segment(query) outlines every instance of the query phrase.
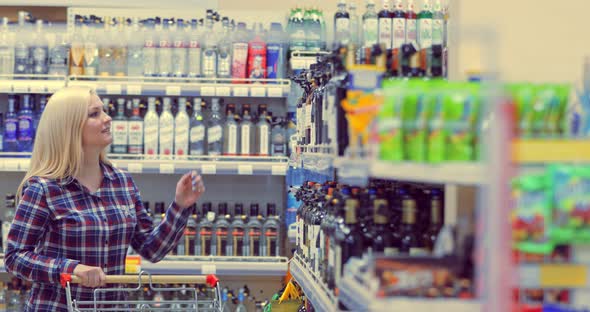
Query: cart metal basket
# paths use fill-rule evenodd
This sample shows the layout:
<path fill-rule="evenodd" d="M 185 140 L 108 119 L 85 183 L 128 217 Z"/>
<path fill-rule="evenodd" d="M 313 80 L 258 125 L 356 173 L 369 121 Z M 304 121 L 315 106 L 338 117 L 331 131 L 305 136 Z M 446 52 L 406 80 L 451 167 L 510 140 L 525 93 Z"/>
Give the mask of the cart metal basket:
<path fill-rule="evenodd" d="M 71 274 L 61 274 L 61 283 L 66 292 L 68 312 L 143 311 L 167 311 L 182 312 L 186 311 L 199 312 L 220 312 L 224 309 L 221 304 L 221 295 L 219 281 L 215 275 L 153 275 L 142 270 L 138 275 L 107 275 L 106 284 L 116 284 L 137 285 L 137 287 L 123 288 L 96 288 L 93 292 L 93 301 L 79 301 L 73 298 L 71 284 L 80 283 L 79 277 Z M 152 292 L 169 293 L 182 292 L 185 298 L 181 299 L 177 296 L 170 300 L 146 300 L 142 299 L 132 300 L 98 300 L 107 294 L 123 297 L 130 294 L 143 292 L 143 288 L 148 286 Z M 191 284 L 205 284 L 212 288 L 213 294 L 212 298 L 199 299 L 197 289 L 185 286 Z M 181 287 L 155 287 L 160 284 L 173 284 L 184 285 Z"/>

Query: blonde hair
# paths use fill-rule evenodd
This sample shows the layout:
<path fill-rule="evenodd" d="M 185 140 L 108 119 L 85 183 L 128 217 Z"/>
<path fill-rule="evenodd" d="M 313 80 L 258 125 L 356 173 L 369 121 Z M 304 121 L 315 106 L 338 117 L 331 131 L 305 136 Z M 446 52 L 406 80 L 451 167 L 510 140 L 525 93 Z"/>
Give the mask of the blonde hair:
<path fill-rule="evenodd" d="M 45 178 L 58 179 L 76 176 L 80 171 L 83 159 L 82 136 L 83 128 L 88 117 L 88 110 L 94 90 L 89 87 L 73 86 L 61 89 L 50 97 L 40 119 L 36 133 L 34 145 L 29 168 L 17 190 L 17 200 L 20 200 L 24 185 L 30 178 L 36 176 Z M 109 164 L 104 149 L 100 154 L 100 161 Z"/>

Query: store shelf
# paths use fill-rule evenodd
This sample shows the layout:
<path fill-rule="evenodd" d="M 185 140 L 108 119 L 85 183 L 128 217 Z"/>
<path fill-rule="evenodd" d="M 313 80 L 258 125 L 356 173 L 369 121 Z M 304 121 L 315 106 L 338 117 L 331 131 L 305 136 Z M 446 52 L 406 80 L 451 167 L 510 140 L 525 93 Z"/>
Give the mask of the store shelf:
<path fill-rule="evenodd" d="M 96 77 L 85 76 L 81 77 L 71 76 L 68 79 L 68 85 L 83 85 L 93 87 L 99 95 L 103 95 L 156 96 L 217 97 L 253 97 L 276 98 L 283 98 L 287 97 L 290 91 L 290 81 L 285 79 L 233 79 L 211 78 L 181 78 L 139 77 Z"/>
<path fill-rule="evenodd" d="M 152 263 L 146 260 L 142 260 L 141 265 L 141 269 L 152 274 L 173 274 L 177 275 L 204 274 L 216 274 L 222 276 L 283 276 L 287 273 L 288 267 L 288 259 L 284 257 L 201 257 L 169 256 L 157 263 Z"/>
<path fill-rule="evenodd" d="M 305 296 L 311 303 L 314 307 L 316 311 L 337 311 L 337 307 L 336 300 L 329 290 L 318 278 L 314 276 L 296 254 L 292 259 L 290 263 L 290 270 L 291 274 L 295 280 L 301 287 Z"/>
<path fill-rule="evenodd" d="M 282 176 L 286 175 L 288 164 L 288 158 L 284 157 L 244 157 L 222 156 L 215 157 L 211 156 L 187 156 L 181 159 L 150 159 L 143 155 L 129 155 L 113 154 L 108 156 L 115 167 L 134 173 L 182 174 L 190 170 L 197 170 L 200 174 L 209 175 L 215 174 L 220 175 L 271 175 Z M 30 162 L 30 153 L 0 153 L 0 171 L 11 172 L 17 172 L 28 171 Z"/>
<path fill-rule="evenodd" d="M 343 304 L 351 311 L 387 311 L 394 312 L 398 311 L 427 312 L 431 312 L 438 308 L 442 311 L 467 312 L 479 311 L 481 308 L 481 304 L 475 301 L 452 299 L 413 299 L 400 297 L 383 299 L 371 295 L 366 287 L 359 284 L 352 277 L 344 277 L 339 284 L 339 301 Z"/>
<path fill-rule="evenodd" d="M 555 162 L 590 162 L 590 140 L 517 140 L 512 145 L 512 158 L 515 163 L 522 164 L 539 164 Z"/>
<path fill-rule="evenodd" d="M 588 264 L 564 264 L 523 264 L 519 265 L 516 277 L 515 284 L 523 288 L 577 288 L 590 289 L 590 272 Z"/>
<path fill-rule="evenodd" d="M 66 76 L 40 75 L 0 75 L 0 93 L 27 94 L 48 94 L 53 93 L 66 85 Z"/>
<path fill-rule="evenodd" d="M 485 184 L 487 180 L 487 176 L 485 166 L 479 163 L 450 163 L 436 164 L 402 163 L 397 163 L 381 161 L 357 160 L 352 160 L 337 158 L 334 164 L 336 168 L 345 169 L 350 172 L 356 171 L 357 175 L 362 176 L 366 170 L 371 178 L 390 179 L 405 181 L 448 184 L 477 185 Z M 359 170 L 353 170 L 353 168 L 359 168 Z M 355 173 L 348 173 L 351 175 Z"/>

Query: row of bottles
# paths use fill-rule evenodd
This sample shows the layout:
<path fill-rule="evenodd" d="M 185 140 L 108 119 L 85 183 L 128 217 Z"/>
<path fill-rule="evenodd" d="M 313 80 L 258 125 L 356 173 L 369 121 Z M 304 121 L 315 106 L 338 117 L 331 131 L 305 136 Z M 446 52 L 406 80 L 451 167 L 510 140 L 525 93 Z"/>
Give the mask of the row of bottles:
<path fill-rule="evenodd" d="M 12 277 L 7 284 L 0 282 L 0 311 L 13 312 L 19 312 L 24 310 L 25 306 L 30 294 L 32 283 L 23 281 L 16 277 Z"/>
<path fill-rule="evenodd" d="M 103 102 L 112 117 L 111 131 L 113 136 L 111 152 L 117 154 L 135 154 L 158 155 L 162 157 L 191 155 L 196 156 L 207 155 L 216 156 L 220 155 L 235 156 L 286 156 L 286 140 L 285 117 L 273 117 L 266 104 L 258 104 L 258 114 L 254 114 L 252 105 L 242 104 L 240 115 L 237 104 L 225 104 L 225 115 L 221 114 L 222 104 L 219 98 L 211 99 L 209 112 L 204 112 L 205 102 L 200 98 L 194 98 L 192 103 L 187 102 L 187 98 L 179 97 L 174 104 L 172 98 L 164 97 L 160 106 L 156 98 L 150 96 L 147 100 L 147 111 L 143 110 L 144 105 L 138 97 L 128 101 L 121 97 L 113 104 L 109 98 L 104 98 Z M 190 107 L 192 114 L 187 111 Z"/>
<path fill-rule="evenodd" d="M 307 182 L 298 189 L 295 196 L 302 203 L 297 212 L 297 234 L 296 238 L 297 252 L 311 271 L 318 275 L 334 291 L 342 275 L 344 266 L 351 257 L 361 257 L 375 253 L 383 253 L 387 255 L 428 255 L 432 253 L 442 228 L 444 219 L 443 192 L 438 187 L 418 186 L 375 181 L 366 188 L 351 187 L 333 182 L 319 183 Z"/>
<path fill-rule="evenodd" d="M 43 95 L 37 96 L 28 94 L 17 96 L 10 94 L 8 97 L 8 107 L 3 119 L 2 113 L 0 113 L 0 152 L 31 152 L 38 123 L 42 112 L 47 102 L 47 97 Z"/>
<path fill-rule="evenodd" d="M 211 202 L 202 203 L 202 209 L 198 211 L 196 205 L 192 207 L 192 214 L 188 221 L 186 230 L 176 249 L 171 252 L 175 255 L 208 256 L 265 256 L 272 257 L 279 256 L 282 242 L 280 218 L 275 204 L 269 202 L 266 207 L 266 216 L 262 212 L 258 203 L 251 204 L 247 212 L 242 203 L 235 203 L 232 214 L 226 202 L 219 202 L 215 210 Z M 165 202 L 155 202 L 153 213 L 154 224 L 159 224 L 165 216 Z M 149 211 L 150 202 L 144 202 L 144 206 Z"/>

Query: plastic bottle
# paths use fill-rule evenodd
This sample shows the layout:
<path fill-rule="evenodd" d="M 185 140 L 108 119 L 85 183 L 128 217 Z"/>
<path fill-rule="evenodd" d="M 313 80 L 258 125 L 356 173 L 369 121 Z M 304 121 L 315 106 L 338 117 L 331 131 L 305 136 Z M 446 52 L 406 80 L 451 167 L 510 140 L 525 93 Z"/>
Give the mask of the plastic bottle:
<path fill-rule="evenodd" d="M 267 56 L 266 44 L 262 24 L 259 24 L 258 29 L 253 38 L 249 41 L 248 48 L 248 65 L 247 78 L 254 79 L 262 79 L 266 78 Z"/>
<path fill-rule="evenodd" d="M 172 45 L 172 76 L 177 77 L 186 77 L 188 74 L 187 62 L 188 54 L 188 39 L 186 36 L 185 24 L 183 19 L 178 19 L 175 26 L 172 30 L 172 38 L 173 36 Z"/>
<path fill-rule="evenodd" d="M 371 47 L 378 42 L 378 16 L 375 10 L 375 5 L 373 0 L 367 0 L 366 11 L 363 15 L 362 20 L 363 18 L 362 46 L 363 47 Z"/>
<path fill-rule="evenodd" d="M 187 27 L 188 37 L 189 36 L 187 57 L 188 77 L 194 78 L 201 76 L 201 55 L 202 51 L 201 46 L 201 33 L 198 27 L 198 21 L 195 19 L 191 19 L 191 26 L 190 31 Z"/>
<path fill-rule="evenodd" d="M 15 67 L 15 38 L 14 33 L 10 31 L 8 23 L 8 18 L 3 17 L 1 21 L 0 36 L 0 74 L 4 75 L 8 75 L 13 74 Z"/>
<path fill-rule="evenodd" d="M 232 49 L 232 53 L 233 57 L 232 62 L 232 78 L 243 79 L 247 77 L 248 46 L 248 33 L 246 30 L 246 23 L 238 23 L 237 30 L 234 34 L 233 38 Z M 243 83 L 243 81 L 238 80 L 234 80 L 233 83 Z"/>
<path fill-rule="evenodd" d="M 351 37 L 350 28 L 350 17 L 349 12 L 347 12 L 347 8 L 346 0 L 339 0 L 337 5 L 338 9 L 334 16 L 334 47 L 347 46 L 350 41 Z"/>
<path fill-rule="evenodd" d="M 267 48 L 267 79 L 284 79 L 286 66 L 285 65 L 286 51 L 284 41 L 284 33 L 282 27 L 280 23 L 271 23 L 271 27 L 268 39 Z"/>
<path fill-rule="evenodd" d="M 289 51 L 306 51 L 306 25 L 304 21 L 304 10 L 301 8 L 296 8 L 291 11 L 291 15 L 289 19 L 288 25 L 289 41 Z"/>

